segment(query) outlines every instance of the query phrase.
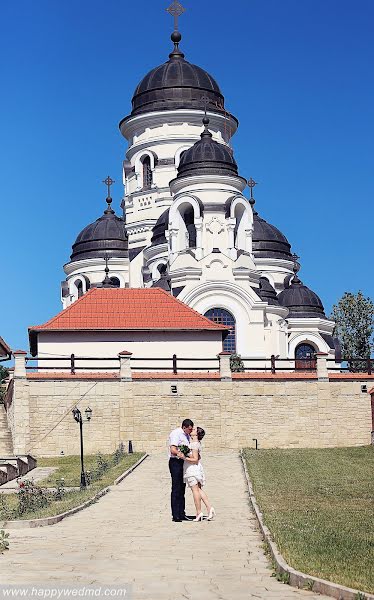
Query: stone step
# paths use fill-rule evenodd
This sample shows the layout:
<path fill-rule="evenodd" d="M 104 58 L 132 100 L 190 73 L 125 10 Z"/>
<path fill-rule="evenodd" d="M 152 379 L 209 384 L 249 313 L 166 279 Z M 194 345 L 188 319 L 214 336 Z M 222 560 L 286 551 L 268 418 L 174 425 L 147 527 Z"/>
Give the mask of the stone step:
<path fill-rule="evenodd" d="M 2 455 L 0 453 L 0 486 L 20 476 L 26 475 L 30 470 L 34 469 L 37 465 L 37 461 L 33 456 L 29 455 L 19 455 L 15 456 L 10 454 L 7 457 L 4 452 Z"/>
<path fill-rule="evenodd" d="M 8 425 L 6 412 L 4 406 L 0 406 L 0 455 L 11 455 L 13 451 L 13 445 L 11 433 Z"/>

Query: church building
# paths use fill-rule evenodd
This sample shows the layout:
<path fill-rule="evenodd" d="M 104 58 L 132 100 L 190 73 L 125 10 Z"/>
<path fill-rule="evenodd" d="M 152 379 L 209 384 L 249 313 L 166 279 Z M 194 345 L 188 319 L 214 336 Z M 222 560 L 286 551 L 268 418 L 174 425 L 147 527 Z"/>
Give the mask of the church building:
<path fill-rule="evenodd" d="M 275 226 L 265 221 L 257 211 L 253 196 L 254 180 L 241 177 L 230 143 L 238 127 L 238 120 L 226 109 L 224 96 L 214 77 L 201 67 L 188 62 L 180 46 L 181 34 L 176 29 L 171 36 L 172 46 L 168 60 L 150 71 L 140 82 L 133 93 L 131 113 L 120 120 L 119 129 L 126 141 L 123 169 L 124 194 L 120 217 L 113 211 L 110 187 L 113 182 L 109 176 L 105 181 L 108 187 L 107 206 L 102 216 L 81 231 L 73 245 L 70 260 L 64 267 L 66 279 L 62 284 L 62 303 L 65 310 L 94 287 L 101 287 L 107 266 L 111 288 L 160 288 L 213 322 L 231 328 L 223 343 L 223 350 L 249 358 L 279 357 L 293 359 L 312 358 L 315 352 L 324 352 L 334 359 L 337 342 L 333 337 L 334 322 L 327 318 L 320 298 L 298 278 L 300 266 L 288 240 Z M 249 199 L 244 193 L 248 185 L 250 190 Z M 174 2 L 171 8 L 178 8 L 179 3 Z"/>

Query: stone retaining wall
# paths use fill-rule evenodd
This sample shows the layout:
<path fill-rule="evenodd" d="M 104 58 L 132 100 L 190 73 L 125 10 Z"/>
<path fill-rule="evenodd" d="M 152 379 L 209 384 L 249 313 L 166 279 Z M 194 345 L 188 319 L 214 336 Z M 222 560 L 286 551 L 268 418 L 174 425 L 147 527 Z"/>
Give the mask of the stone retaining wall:
<path fill-rule="evenodd" d="M 17 419 L 23 418 L 29 422 L 15 424 L 15 429 L 23 433 L 23 443 L 16 431 L 17 447 L 14 452 L 42 455 L 79 454 L 79 428 L 70 411 L 77 404 L 83 413 L 88 405 L 93 410 L 92 420 L 84 425 L 85 452 L 112 452 L 122 442 L 132 440 L 135 451 L 166 450 L 166 442 L 169 431 L 180 424 L 183 418 L 189 417 L 207 430 L 206 447 L 233 449 L 254 445 L 253 437 L 257 439 L 260 448 L 283 447 L 324 447 L 365 445 L 371 443 L 371 406 L 369 394 L 361 391 L 362 381 L 335 381 L 323 382 L 315 380 L 276 381 L 244 380 L 225 381 L 201 379 L 131 381 L 109 380 L 32 380 L 20 379 L 15 382 L 15 401 L 22 397 L 22 407 L 28 397 L 28 410 L 16 411 Z M 172 392 L 171 386 L 177 386 L 177 393 Z"/>

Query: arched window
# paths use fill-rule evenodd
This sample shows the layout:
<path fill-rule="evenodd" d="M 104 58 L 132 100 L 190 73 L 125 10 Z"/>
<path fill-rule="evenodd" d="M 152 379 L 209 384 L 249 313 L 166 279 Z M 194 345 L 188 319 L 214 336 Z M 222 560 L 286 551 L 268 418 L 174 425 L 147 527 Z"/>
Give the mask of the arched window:
<path fill-rule="evenodd" d="M 143 172 L 143 189 L 150 189 L 152 185 L 152 171 L 150 158 L 148 155 L 144 156 L 141 162 L 142 162 Z"/>
<path fill-rule="evenodd" d="M 301 343 L 296 347 L 295 352 L 295 370 L 316 370 L 316 360 L 315 355 L 316 351 L 314 347 L 310 344 L 306 343 Z"/>
<path fill-rule="evenodd" d="M 119 288 L 120 286 L 120 281 L 118 277 L 113 276 L 109 278 L 113 287 Z"/>
<path fill-rule="evenodd" d="M 205 316 L 212 321 L 223 325 L 231 327 L 228 335 L 223 343 L 223 350 L 227 352 L 236 353 L 236 324 L 234 316 L 228 311 L 222 308 L 217 307 L 209 310 L 205 313 Z"/>
<path fill-rule="evenodd" d="M 242 204 L 238 204 L 235 208 L 235 218 L 236 220 L 234 232 L 234 248 L 239 249 L 245 250 L 245 225 L 244 212 L 244 208 Z"/>
<path fill-rule="evenodd" d="M 191 248 L 196 248 L 196 228 L 194 222 L 194 211 L 192 205 L 186 205 L 186 207 L 181 213 L 182 218 L 184 222 L 186 229 L 186 247 Z"/>
<path fill-rule="evenodd" d="M 77 289 L 77 296 L 78 298 L 82 297 L 84 293 L 83 288 L 83 284 L 81 280 L 77 280 L 75 283 L 75 285 Z"/>

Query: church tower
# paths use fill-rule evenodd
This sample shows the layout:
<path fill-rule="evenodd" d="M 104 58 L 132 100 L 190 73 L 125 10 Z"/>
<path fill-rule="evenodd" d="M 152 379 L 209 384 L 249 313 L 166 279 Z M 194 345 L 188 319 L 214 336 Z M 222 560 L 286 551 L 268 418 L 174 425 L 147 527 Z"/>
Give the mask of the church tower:
<path fill-rule="evenodd" d="M 123 165 L 124 197 L 122 203 L 123 217 L 117 217 L 111 207 L 110 186 L 108 182 L 108 207 L 100 218 L 82 231 L 74 244 L 70 262 L 64 268 L 68 278 L 62 285 L 63 306 L 67 306 L 91 287 L 102 285 L 105 266 L 109 267 L 111 286 L 136 288 L 160 287 L 210 319 L 231 327 L 223 349 L 246 357 L 262 359 L 272 355 L 292 360 L 313 358 L 315 352 L 324 352 L 333 357 L 338 346 L 333 336 L 334 323 L 326 317 L 322 303 L 318 296 L 300 281 L 297 274 L 300 267 L 297 256 L 291 252 L 291 246 L 284 234 L 257 213 L 253 191 L 256 182 L 252 178 L 248 181 L 240 175 L 230 144 L 238 126 L 238 120 L 226 110 L 224 97 L 216 80 L 204 69 L 187 61 L 180 47 L 181 35 L 178 29 L 178 18 L 185 9 L 175 0 L 168 10 L 174 17 L 173 48 L 167 61 L 151 70 L 141 81 L 133 93 L 131 114 L 121 120 L 119 127 L 128 144 Z M 250 199 L 243 194 L 248 183 Z"/>

